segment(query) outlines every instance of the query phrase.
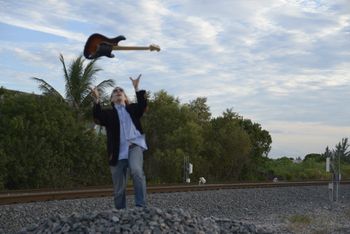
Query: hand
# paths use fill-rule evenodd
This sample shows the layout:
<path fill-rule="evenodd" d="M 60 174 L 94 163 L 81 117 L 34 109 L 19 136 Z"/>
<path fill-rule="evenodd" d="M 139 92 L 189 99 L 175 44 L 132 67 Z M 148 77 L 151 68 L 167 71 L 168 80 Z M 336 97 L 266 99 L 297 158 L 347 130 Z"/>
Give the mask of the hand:
<path fill-rule="evenodd" d="M 141 74 L 135 79 L 134 79 L 131 77 L 129 77 L 132 82 L 133 86 L 136 91 L 138 91 L 138 87 L 141 76 Z"/>
<path fill-rule="evenodd" d="M 93 87 L 95 88 L 89 88 L 91 91 L 91 95 L 95 102 L 98 103 L 99 101 L 100 95 L 97 87 Z"/>

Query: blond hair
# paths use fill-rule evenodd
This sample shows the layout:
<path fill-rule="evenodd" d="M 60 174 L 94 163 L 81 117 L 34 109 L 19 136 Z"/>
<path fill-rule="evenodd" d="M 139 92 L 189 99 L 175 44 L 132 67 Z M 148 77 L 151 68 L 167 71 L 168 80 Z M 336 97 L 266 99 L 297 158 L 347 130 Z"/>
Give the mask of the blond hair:
<path fill-rule="evenodd" d="M 114 93 L 116 89 L 118 89 L 122 90 L 123 95 L 124 94 L 125 99 L 125 103 L 127 106 L 130 102 L 128 97 L 125 92 L 123 88 L 117 86 L 117 87 L 114 88 L 110 96 L 110 101 L 112 101 L 113 93 Z"/>

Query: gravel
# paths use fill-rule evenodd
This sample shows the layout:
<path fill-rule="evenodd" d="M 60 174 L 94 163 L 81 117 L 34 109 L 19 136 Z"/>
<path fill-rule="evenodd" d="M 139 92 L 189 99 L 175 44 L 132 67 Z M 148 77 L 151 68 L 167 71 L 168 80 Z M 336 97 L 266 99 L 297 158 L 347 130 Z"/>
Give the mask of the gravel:
<path fill-rule="evenodd" d="M 178 193 L 148 194 L 148 208 L 134 208 L 133 196 L 128 196 L 127 201 L 131 208 L 124 210 L 114 210 L 112 197 L 29 203 L 25 204 L 4 205 L 0 206 L 0 233 L 62 233 L 66 232 L 73 233 L 196 233 L 350 233 L 350 185 L 340 185 L 339 202 L 330 202 L 328 196 L 328 186 L 315 186 L 295 187 L 222 190 Z"/>

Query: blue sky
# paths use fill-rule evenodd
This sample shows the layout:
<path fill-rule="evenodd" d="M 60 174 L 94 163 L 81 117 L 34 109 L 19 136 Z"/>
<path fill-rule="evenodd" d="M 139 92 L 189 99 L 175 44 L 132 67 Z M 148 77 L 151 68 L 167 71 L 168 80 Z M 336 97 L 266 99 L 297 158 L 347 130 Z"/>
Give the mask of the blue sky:
<path fill-rule="evenodd" d="M 326 146 L 332 147 L 344 137 L 349 137 L 350 125 L 349 93 L 350 89 L 350 0 L 311 1 L 301 0 L 225 0 L 170 1 L 166 0 L 115 1 L 111 0 L 85 1 L 52 0 L 48 1 L 14 1 L 0 0 L 0 69 L 1 73 L 0 86 L 21 91 L 39 93 L 37 85 L 30 77 L 38 77 L 46 80 L 63 94 L 64 86 L 62 66 L 58 55 L 62 53 L 67 63 L 81 54 L 86 40 L 92 33 L 101 33 L 111 38 L 122 34 L 128 39 L 119 44 L 142 46 L 157 44 L 162 48 L 161 52 L 137 51 L 115 51 L 116 59 L 102 58 L 97 65 L 104 70 L 98 74 L 96 83 L 106 79 L 113 79 L 131 95 L 133 91 L 128 77 L 142 73 L 141 87 L 153 93 L 163 89 L 184 103 L 199 97 L 207 97 L 207 102 L 214 117 L 222 114 L 229 107 L 244 117 L 258 123 L 271 134 L 273 142 L 269 157 L 274 158 L 282 156 L 301 157 L 308 153 L 323 153 Z"/>

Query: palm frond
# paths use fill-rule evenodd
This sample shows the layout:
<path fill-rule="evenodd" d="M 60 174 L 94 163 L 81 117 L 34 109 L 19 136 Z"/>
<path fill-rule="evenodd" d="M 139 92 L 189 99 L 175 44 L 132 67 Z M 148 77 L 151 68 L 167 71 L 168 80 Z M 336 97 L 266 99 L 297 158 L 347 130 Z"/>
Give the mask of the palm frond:
<path fill-rule="evenodd" d="M 79 109 L 82 99 L 82 93 L 85 91 L 86 87 L 85 88 L 81 81 L 82 80 L 83 66 L 83 61 L 82 56 L 80 56 L 72 61 L 67 68 L 64 61 L 63 54 L 62 56 L 61 54 L 60 59 L 62 63 L 65 76 L 66 83 L 65 86 L 66 94 L 66 98 L 69 102 L 74 108 Z"/>
<path fill-rule="evenodd" d="M 84 69 L 81 79 L 81 84 L 83 88 L 84 92 L 85 91 L 82 96 L 84 98 L 87 96 L 85 95 L 90 95 L 90 92 L 89 87 L 94 86 L 93 84 L 95 80 L 95 74 L 102 69 L 101 69 L 95 65 L 95 62 L 98 60 L 96 59 L 87 64 Z"/>
<path fill-rule="evenodd" d="M 104 98 L 109 96 L 107 94 L 106 96 L 105 89 L 108 87 L 113 87 L 115 85 L 115 81 L 112 79 L 108 79 L 103 81 L 96 86 L 99 91 L 100 97 Z M 90 102 L 91 104 L 93 100 L 91 96 L 91 90 L 89 89 L 83 100 L 82 105 L 83 106 L 85 107 L 90 105 Z"/>
<path fill-rule="evenodd" d="M 98 84 L 97 87 L 101 92 L 104 92 L 107 87 L 114 87 L 115 85 L 115 81 L 112 79 L 107 79 L 109 80 L 105 80 Z"/>
<path fill-rule="evenodd" d="M 64 97 L 52 86 L 44 80 L 36 77 L 30 77 L 34 80 L 39 83 L 39 88 L 43 93 L 44 94 L 50 95 L 54 95 L 63 99 L 64 101 Z"/>
<path fill-rule="evenodd" d="M 63 69 L 65 81 L 65 94 L 67 101 L 71 95 L 70 96 L 70 91 L 69 87 L 71 86 L 70 84 L 70 80 L 66 65 L 64 59 L 63 55 L 61 53 L 60 56 L 60 60 L 63 66 Z"/>
<path fill-rule="evenodd" d="M 95 75 L 97 72 L 103 70 L 95 65 L 95 64 L 98 59 L 99 58 L 97 58 L 88 63 L 85 68 L 83 74 L 83 79 L 84 79 L 89 82 L 90 82 L 90 85 L 95 79 Z"/>

